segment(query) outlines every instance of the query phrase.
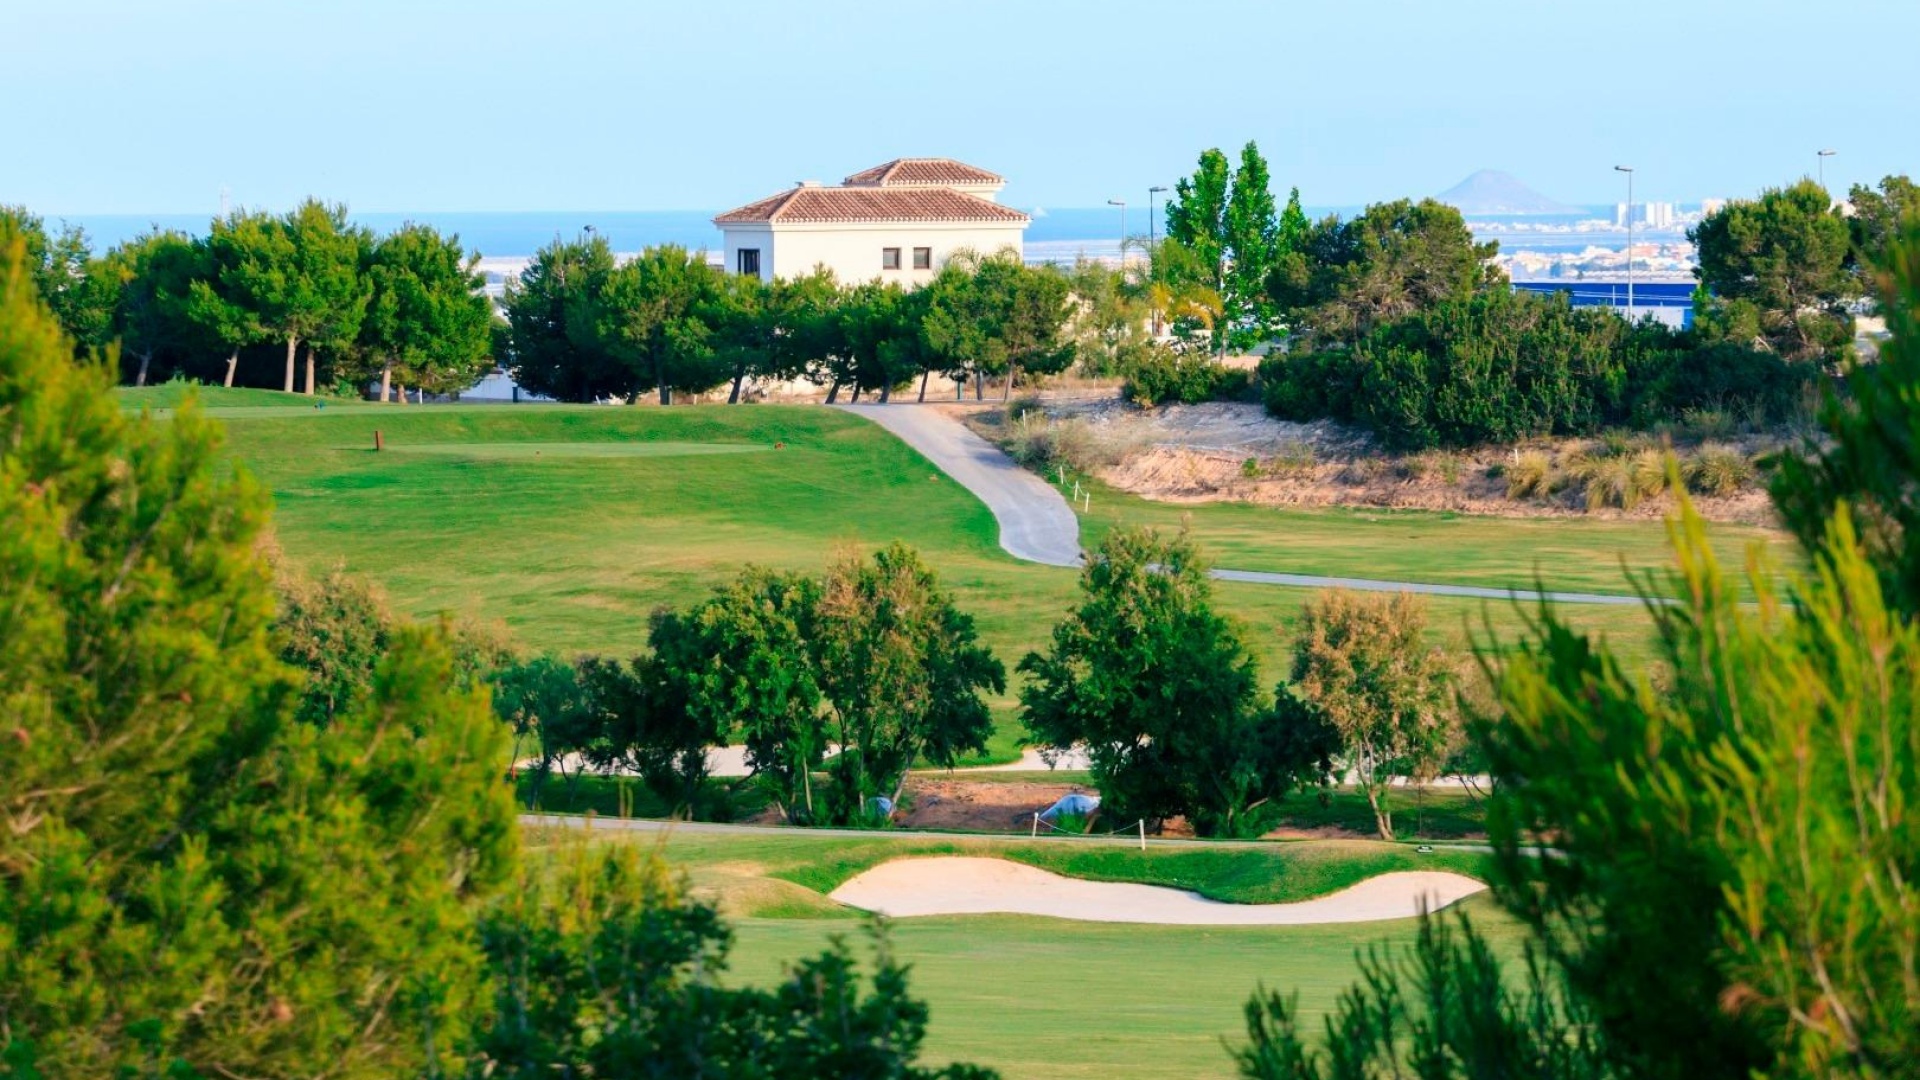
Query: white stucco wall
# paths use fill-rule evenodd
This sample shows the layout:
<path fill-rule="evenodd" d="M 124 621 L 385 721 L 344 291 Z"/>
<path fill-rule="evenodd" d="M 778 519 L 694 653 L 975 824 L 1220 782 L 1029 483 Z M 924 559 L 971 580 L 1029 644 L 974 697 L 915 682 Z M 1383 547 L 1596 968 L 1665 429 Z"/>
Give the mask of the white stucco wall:
<path fill-rule="evenodd" d="M 912 287 L 928 282 L 956 250 L 969 249 L 989 255 L 1008 247 L 1023 255 L 1024 223 L 966 223 L 783 224 L 723 227 L 725 269 L 734 273 L 739 265 L 737 251 L 742 248 L 759 248 L 762 278 L 802 276 L 821 264 L 831 268 L 842 282 L 859 282 L 878 278 Z M 913 268 L 913 248 L 930 247 L 933 265 L 926 270 Z M 900 248 L 901 266 L 896 270 L 883 269 L 883 249 Z"/>
<path fill-rule="evenodd" d="M 773 238 L 769 227 L 765 222 L 747 225 L 730 225 L 722 227 L 723 241 L 723 269 L 728 273 L 737 273 L 740 265 L 737 252 L 742 248 L 759 249 L 760 255 L 761 279 L 771 281 L 773 276 Z"/>

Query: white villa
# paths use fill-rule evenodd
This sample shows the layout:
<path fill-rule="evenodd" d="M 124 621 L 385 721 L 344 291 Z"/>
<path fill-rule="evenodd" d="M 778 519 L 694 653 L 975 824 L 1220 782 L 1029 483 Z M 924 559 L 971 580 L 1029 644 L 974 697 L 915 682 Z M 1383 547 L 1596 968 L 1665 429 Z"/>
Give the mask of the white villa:
<path fill-rule="evenodd" d="M 946 158 L 901 158 L 852 174 L 835 187 L 809 182 L 713 218 L 722 232 L 725 267 L 734 273 L 759 275 L 763 280 L 804 275 L 820 265 L 831 269 L 842 282 L 895 281 L 910 287 L 926 283 L 957 249 L 970 249 L 987 255 L 1008 248 L 1020 254 L 1029 216 L 994 201 L 1005 179 L 982 169 Z"/>

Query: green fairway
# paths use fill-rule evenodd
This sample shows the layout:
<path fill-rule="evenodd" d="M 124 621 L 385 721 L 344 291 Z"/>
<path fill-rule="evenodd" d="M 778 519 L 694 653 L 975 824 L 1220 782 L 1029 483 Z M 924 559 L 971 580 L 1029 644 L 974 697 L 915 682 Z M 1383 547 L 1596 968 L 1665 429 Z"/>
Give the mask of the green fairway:
<path fill-rule="evenodd" d="M 500 442 L 388 444 L 383 452 L 407 454 L 435 454 L 477 460 L 548 458 L 629 458 L 748 453 L 771 450 L 772 446 L 741 443 L 714 443 L 659 441 L 605 442 L 547 442 L 533 441 L 514 443 Z"/>
<path fill-rule="evenodd" d="M 980 502 L 906 446 L 859 417 L 810 406 L 658 407 L 329 404 L 324 408 L 245 404 L 209 390 L 207 399 L 228 426 L 230 450 L 274 492 L 276 537 L 294 563 L 318 569 L 340 563 L 383 584 L 399 608 L 417 615 L 451 612 L 504 621 L 520 640 L 535 649 L 629 653 L 643 647 L 649 613 L 659 605 L 691 602 L 749 562 L 815 572 L 846 545 L 869 548 L 898 538 L 919 548 L 979 623 L 981 635 L 1011 668 L 1028 649 L 1040 648 L 1076 593 L 1073 571 L 1020 563 L 998 549 L 996 523 Z M 1190 513 L 1199 540 L 1225 565 L 1437 581 L 1529 583 L 1537 553 L 1551 546 L 1561 570 L 1548 584 L 1599 589 L 1617 581 L 1620 557 L 1642 567 L 1663 561 L 1661 525 L 1560 519 L 1537 521 L 1159 505 L 1102 493 L 1087 520 L 1090 543 L 1117 519 L 1174 524 Z M 1268 683 L 1281 676 L 1296 614 L 1311 591 L 1222 582 L 1221 605 L 1244 621 Z M 1437 598 L 1432 601 L 1434 636 L 1460 645 L 1487 620 L 1502 641 L 1517 636 L 1526 614 L 1506 602 Z M 1638 608 L 1568 608 L 1576 625 L 1609 635 L 1630 658 L 1645 656 L 1650 623 Z M 990 759 L 1012 756 L 1018 736 L 1011 693 L 995 703 L 1001 726 Z M 176 399 L 170 386 L 123 393 L 123 401 L 156 407 Z M 372 452 L 375 429 L 389 450 Z"/>
<path fill-rule="evenodd" d="M 1366 924 L 1260 928 L 1150 927 L 1005 916 L 899 919 L 889 927 L 895 955 L 911 963 L 910 987 L 931 1006 L 926 1058 L 931 1062 L 965 1060 L 998 1068 L 1008 1080 L 1222 1078 L 1236 1075 L 1226 1045 L 1245 1042 L 1242 1009 L 1258 986 L 1298 995 L 1303 1028 L 1315 1034 L 1340 993 L 1358 978 L 1357 956 L 1369 949 L 1398 949 L 1411 944 L 1417 931 L 1413 920 Z M 782 919 L 738 920 L 730 977 L 749 984 L 776 980 L 790 960 L 818 951 L 835 932 L 861 945 L 855 951 L 871 955 L 856 929 L 844 923 Z M 1523 932 L 1482 896 L 1459 905 L 1507 958 L 1518 957 Z"/>
<path fill-rule="evenodd" d="M 212 410 L 240 407 L 298 407 L 313 408 L 317 399 L 308 396 L 261 389 L 206 386 L 183 382 L 170 382 L 146 387 L 119 387 L 114 391 L 124 407 L 169 410 L 178 408 L 191 396 L 196 397 L 201 407 Z"/>
<path fill-rule="evenodd" d="M 912 966 L 912 988 L 932 1006 L 929 1059 L 974 1061 L 999 1068 L 1009 1077 L 1223 1077 L 1233 1074 L 1222 1040 L 1240 1040 L 1243 1002 L 1261 984 L 1297 995 L 1312 1026 L 1357 974 L 1356 954 L 1368 948 L 1407 945 L 1416 931 L 1412 920 L 1329 926 L 1229 928 L 1104 924 L 1015 916 L 901 918 L 890 923 L 892 946 Z M 1364 842 L 1241 845 L 1157 844 L 1144 852 L 1122 845 L 1070 841 L 978 840 L 681 832 L 667 836 L 605 837 L 597 842 L 653 844 L 702 891 L 721 900 L 737 932 L 730 977 L 753 984 L 778 978 L 786 962 L 817 951 L 835 934 L 862 941 L 862 916 L 825 899 L 822 892 L 886 858 L 945 853 L 1004 856 L 1081 877 L 1174 885 L 1226 899 L 1273 902 L 1320 895 L 1389 869 L 1477 870 L 1482 857 L 1453 851 L 1421 856 L 1410 847 Z M 1518 929 L 1483 897 L 1463 904 L 1505 954 L 1517 952 Z M 579 835 L 547 830 L 529 834 L 536 852 Z"/>

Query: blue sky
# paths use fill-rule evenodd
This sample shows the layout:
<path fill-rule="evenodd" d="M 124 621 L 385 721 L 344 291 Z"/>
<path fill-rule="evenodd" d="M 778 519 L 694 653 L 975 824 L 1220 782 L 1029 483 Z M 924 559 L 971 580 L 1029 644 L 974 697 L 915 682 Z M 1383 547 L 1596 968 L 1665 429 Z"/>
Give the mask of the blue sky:
<path fill-rule="evenodd" d="M 1620 198 L 1616 162 L 1636 165 L 1641 199 L 1740 195 L 1812 172 L 1816 148 L 1835 147 L 1827 178 L 1836 186 L 1893 172 L 1920 173 L 1920 116 L 1911 82 L 1920 27 L 1917 0 L 1618 0 L 1608 3 L 1469 0 L 1187 0 L 1155 4 L 1069 0 L 542 1 L 8 0 L 0 15 L 8 62 L 0 67 L 0 198 L 47 214 L 213 212 L 224 185 L 236 204 L 281 208 L 312 192 L 365 211 L 718 209 L 902 155 L 954 155 L 1008 175 L 1007 201 L 1024 206 L 1094 206 L 1115 195 L 1144 202 L 1146 188 L 1188 171 L 1200 148 L 1258 140 L 1281 187 L 1298 184 L 1308 205 L 1344 205 L 1441 191 L 1478 167 L 1504 168 L 1551 197 L 1582 204 Z"/>

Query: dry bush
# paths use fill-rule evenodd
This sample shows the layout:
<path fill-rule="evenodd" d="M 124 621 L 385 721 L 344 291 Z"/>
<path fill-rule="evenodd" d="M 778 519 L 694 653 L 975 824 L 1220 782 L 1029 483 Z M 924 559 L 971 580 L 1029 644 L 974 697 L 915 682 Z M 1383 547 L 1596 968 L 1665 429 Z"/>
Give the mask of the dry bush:
<path fill-rule="evenodd" d="M 1297 478 L 1311 475 L 1318 462 L 1316 450 L 1312 444 L 1298 440 L 1291 440 L 1282 444 L 1267 466 L 1269 473 L 1276 476 Z"/>
<path fill-rule="evenodd" d="M 1553 473 L 1551 459 L 1547 453 L 1535 450 L 1523 451 L 1516 450 L 1512 454 L 1504 472 L 1507 483 L 1507 494 L 1510 499 L 1533 498 L 1544 498 L 1552 491 Z"/>
<path fill-rule="evenodd" d="M 1720 497 L 1732 496 L 1751 485 L 1756 479 L 1757 471 L 1752 461 L 1735 448 L 1723 444 L 1709 443 L 1701 446 L 1686 463 L 1684 472 L 1688 487 L 1699 494 Z"/>
<path fill-rule="evenodd" d="M 1060 465 L 1085 473 L 1121 464 L 1139 448 L 1140 442 L 1099 428 L 1081 419 L 1050 420 L 1038 412 L 1025 412 L 1006 426 L 1005 446 L 1010 456 L 1027 468 L 1043 472 Z"/>
<path fill-rule="evenodd" d="M 1371 485 L 1385 475 L 1389 467 L 1386 460 L 1374 456 L 1367 456 L 1354 459 L 1342 470 L 1340 478 L 1343 482 L 1357 486 Z"/>

